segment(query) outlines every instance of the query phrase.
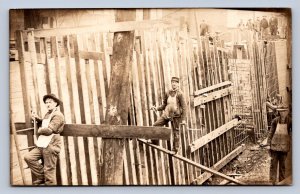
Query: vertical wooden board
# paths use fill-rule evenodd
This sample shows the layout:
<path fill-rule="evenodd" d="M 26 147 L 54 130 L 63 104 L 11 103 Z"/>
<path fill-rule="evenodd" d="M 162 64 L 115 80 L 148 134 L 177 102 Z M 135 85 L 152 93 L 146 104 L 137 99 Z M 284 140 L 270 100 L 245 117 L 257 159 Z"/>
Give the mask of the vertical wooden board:
<path fill-rule="evenodd" d="M 162 184 L 161 177 L 161 169 L 159 163 L 160 158 L 158 152 L 158 150 L 154 149 L 152 149 L 152 153 L 154 161 L 154 172 L 156 179 L 156 183 L 157 185 L 161 185 Z"/>
<path fill-rule="evenodd" d="M 146 149 L 145 151 L 146 155 L 146 159 L 148 170 L 147 169 L 148 173 L 148 178 L 149 182 L 148 183 L 149 185 L 153 185 L 155 184 L 154 177 L 153 162 L 151 155 L 151 150 L 150 146 L 147 146 L 146 144 Z"/>
<path fill-rule="evenodd" d="M 108 85 L 109 79 L 108 81 L 107 65 L 107 57 L 108 55 L 106 51 L 105 44 L 106 39 L 105 38 L 105 33 L 101 33 L 100 36 L 100 46 L 101 52 L 104 52 L 104 54 L 101 60 L 102 64 L 102 71 L 103 69 L 102 73 L 104 81 L 104 83 L 105 93 L 108 94 Z"/>
<path fill-rule="evenodd" d="M 190 37 L 188 33 L 187 35 L 188 39 L 187 46 L 187 55 L 188 65 L 187 63 L 189 86 L 189 95 L 188 97 L 190 101 L 191 119 L 191 126 L 194 128 L 196 128 L 196 116 L 194 104 L 194 91 L 198 89 L 197 86 L 196 82 L 194 81 L 196 75 L 194 70 L 195 70 L 194 66 L 193 55 L 192 48 L 193 50 L 193 42 L 192 42 Z M 197 130 L 195 134 L 196 136 L 197 134 Z"/>
<path fill-rule="evenodd" d="M 205 54 L 203 50 L 203 42 L 201 38 L 199 36 L 198 39 L 198 48 L 199 62 L 200 66 L 201 78 L 201 85 L 202 87 L 200 88 L 204 88 L 207 87 L 207 84 L 205 70 L 206 72 L 205 67 L 205 60 L 204 62 L 205 57 L 204 54 Z"/>
<path fill-rule="evenodd" d="M 213 46 L 213 50 L 215 62 L 217 79 L 217 83 L 221 83 L 222 81 L 222 76 L 220 64 L 219 57 L 219 55 L 216 44 L 216 42 L 214 39 Z"/>
<path fill-rule="evenodd" d="M 70 107 L 71 117 L 71 121 L 72 123 L 76 123 L 76 120 L 74 112 L 75 107 L 75 103 L 73 97 L 74 93 L 72 85 L 71 71 L 74 70 L 74 69 L 71 64 L 70 57 L 70 39 L 68 36 L 64 36 L 63 39 L 64 54 L 66 67 L 66 75 L 68 90 Z M 74 137 L 73 141 L 74 145 L 75 153 L 75 158 L 76 163 L 75 165 L 77 169 L 77 171 L 76 172 L 71 174 L 72 177 L 74 176 L 72 174 L 76 174 L 77 176 L 77 184 L 81 185 L 82 183 L 81 173 L 80 164 L 79 154 L 76 154 L 77 153 L 79 153 L 78 146 L 78 142 L 77 137 Z M 67 166 L 70 166 L 70 162 L 66 157 L 67 161 Z M 65 142 L 70 142 L 68 139 L 67 141 L 64 137 Z M 70 146 L 65 145 L 65 149 L 66 148 Z M 66 153 L 68 153 L 68 150 L 65 150 Z M 73 180 L 72 182 L 76 181 L 72 179 Z M 66 105 L 67 104 L 63 105 L 66 106 Z M 71 159 L 71 154 L 70 157 Z"/>
<path fill-rule="evenodd" d="M 141 106 L 141 102 L 140 85 L 138 77 L 139 75 L 138 76 L 137 58 L 137 54 L 135 51 L 133 54 L 132 72 L 132 79 L 133 95 L 134 101 L 133 99 L 134 104 L 134 108 L 136 113 L 136 124 L 142 126 L 143 124 L 143 116 Z"/>
<path fill-rule="evenodd" d="M 45 69 L 44 67 L 45 73 L 44 71 L 45 79 L 46 89 L 47 93 L 50 93 L 51 92 L 50 83 L 50 78 L 48 59 L 49 61 L 47 51 L 47 39 L 45 38 L 41 38 L 41 40 L 43 47 L 43 53 L 45 56 Z"/>
<path fill-rule="evenodd" d="M 62 92 L 63 92 L 61 80 L 61 65 L 59 62 L 59 55 L 58 48 L 57 37 L 51 37 L 50 40 L 51 44 L 52 56 L 54 58 L 55 66 L 55 75 L 56 83 L 58 90 L 58 99 L 59 97 L 62 101 L 63 99 Z M 64 107 L 62 106 L 60 106 L 60 110 L 64 115 Z M 58 177 L 60 177 L 60 167 L 59 169 L 58 167 L 57 172 Z M 61 185 L 61 180 L 59 181 L 57 181 L 58 186 L 60 183 Z M 70 171 L 69 167 L 67 165 L 68 170 L 66 171 Z M 59 166 L 59 161 L 58 164 L 57 166 Z M 66 147 L 67 149 L 69 148 L 67 147 Z"/>
<path fill-rule="evenodd" d="M 146 145 L 145 145 L 141 143 L 140 144 L 140 149 L 142 154 L 141 159 L 143 166 L 143 181 L 145 185 L 149 185 L 150 184 L 149 177 L 149 173 L 148 168 L 149 170 L 147 159 L 147 154 Z"/>
<path fill-rule="evenodd" d="M 160 33 L 158 29 L 157 28 L 155 35 L 155 42 L 154 47 L 155 57 L 156 61 L 155 66 L 157 74 L 157 80 L 158 92 L 158 102 L 162 102 L 163 96 L 165 91 L 164 86 L 163 79 L 162 64 L 162 60 L 161 56 L 159 52 L 159 44 L 158 44 Z"/>
<path fill-rule="evenodd" d="M 33 31 L 29 31 L 28 33 L 27 31 L 28 48 L 30 55 L 31 66 L 32 78 L 33 87 L 34 101 L 32 104 L 33 106 L 35 103 L 36 110 L 38 115 L 41 115 L 41 109 L 40 109 L 43 105 L 42 103 L 41 105 L 40 99 L 38 83 L 37 76 L 37 56 L 35 42 L 34 37 L 34 33 Z"/>
<path fill-rule="evenodd" d="M 213 126 L 215 127 L 214 130 L 218 128 L 220 126 L 219 121 L 219 113 L 218 115 L 219 109 L 219 102 L 217 98 L 216 100 L 212 101 L 212 105 L 214 118 L 215 125 Z M 219 141 L 218 137 L 216 140 L 215 138 L 214 144 L 215 150 L 214 157 L 215 155 L 215 160 L 214 164 L 215 163 L 220 160 L 220 155 L 219 157 L 220 153 L 219 147 L 218 143 L 219 145 Z"/>
<path fill-rule="evenodd" d="M 168 156 L 168 163 L 170 175 L 170 180 L 169 184 L 171 185 L 175 185 L 175 178 L 174 165 L 173 158 L 170 156 Z M 169 150 L 171 150 L 171 143 L 172 142 L 168 141 L 167 142 L 166 148 Z"/>
<path fill-rule="evenodd" d="M 181 155 L 184 157 L 188 158 L 188 149 L 187 151 L 188 147 L 188 143 L 189 143 L 187 140 L 187 130 L 188 130 L 186 126 L 187 125 L 180 125 L 180 131 L 181 139 L 180 137 L 181 143 Z M 188 165 L 185 163 L 183 163 L 183 171 L 185 182 L 187 185 L 190 182 L 188 170 Z"/>
<path fill-rule="evenodd" d="M 28 81 L 26 78 L 26 71 L 24 55 L 25 53 L 24 44 L 23 35 L 22 31 L 17 31 L 16 34 L 18 55 L 19 55 L 20 75 L 22 86 L 22 93 L 25 117 L 25 124 L 26 128 L 32 127 L 31 119 L 31 115 L 30 113 L 31 111 L 29 98 L 28 89 L 27 84 L 28 86 Z M 27 140 L 28 146 L 33 146 L 34 144 L 33 131 L 32 131 L 28 133 Z M 33 179 L 35 178 L 33 175 Z"/>
<path fill-rule="evenodd" d="M 140 147 L 138 142 L 137 139 L 133 139 L 132 142 L 132 152 L 131 156 L 133 161 L 134 161 L 133 166 L 134 170 L 135 168 L 136 180 L 133 182 L 137 185 L 143 185 L 143 181 L 142 176 L 143 176 L 142 171 L 143 163 L 142 165 L 141 157 L 141 153 L 139 147 Z"/>
<path fill-rule="evenodd" d="M 188 166 L 189 172 L 188 171 L 190 180 L 196 179 L 195 178 L 195 176 L 196 168 L 193 166 L 190 165 Z M 188 144 L 189 146 L 194 140 L 193 138 L 193 134 L 192 130 L 188 130 L 187 133 L 187 138 L 186 136 Z M 194 161 L 195 159 L 195 155 L 196 154 L 192 153 L 188 155 L 189 159 L 190 159 Z"/>
<path fill-rule="evenodd" d="M 138 184 L 137 181 L 137 177 L 139 176 L 137 171 L 137 167 L 136 169 L 138 162 L 139 164 L 138 158 L 135 157 L 136 147 L 134 144 L 135 139 L 131 140 L 129 138 L 129 151 L 131 163 L 132 169 L 132 173 L 133 185 L 137 185 Z"/>
<path fill-rule="evenodd" d="M 76 65 L 76 72 L 77 82 L 79 101 L 80 115 L 81 123 L 84 124 L 86 123 L 85 112 L 85 105 L 83 95 L 84 92 L 82 80 L 82 76 L 81 72 L 82 72 L 81 68 L 82 68 L 80 61 L 79 55 L 79 51 L 78 40 L 76 35 L 74 35 L 72 36 L 74 48 L 75 63 Z M 86 137 L 83 138 L 83 143 L 85 159 L 86 172 L 90 172 L 90 164 L 88 148 L 88 141 Z M 87 174 L 88 183 L 90 186 L 91 182 L 91 178 L 90 173 Z"/>
<path fill-rule="evenodd" d="M 125 181 L 128 181 L 128 185 L 133 185 L 133 174 L 132 163 L 130 155 L 130 152 L 129 143 L 128 139 L 126 139 L 124 144 L 125 146 L 125 153 L 123 157 L 124 159 L 124 169 L 126 169 L 128 174 L 127 180 Z"/>
<path fill-rule="evenodd" d="M 143 37 L 144 36 L 140 36 L 140 41 L 139 39 L 140 45 L 140 50 L 137 50 L 137 56 L 138 74 L 138 78 L 140 89 L 141 108 L 143 116 L 142 118 L 143 118 L 142 124 L 145 125 L 149 125 L 148 112 L 147 107 L 146 92 L 145 73 L 145 69 L 144 71 L 145 66 L 145 62 L 144 58 L 145 52 L 144 46 L 145 48 L 144 41 L 142 41 Z"/>
<path fill-rule="evenodd" d="M 150 83 L 151 87 L 150 87 L 152 95 L 152 97 L 151 99 L 153 103 L 152 104 L 156 103 L 160 103 L 158 101 L 158 94 L 156 94 L 160 91 L 158 89 L 157 78 L 157 74 L 155 66 L 154 46 L 153 43 L 155 37 L 156 36 L 152 34 L 155 32 L 151 31 L 148 37 L 149 43 L 149 51 L 148 49 L 149 57 L 149 64 L 148 62 L 149 67 Z M 154 123 L 156 119 L 157 121 L 157 117 L 154 113 L 153 117 L 154 117 L 153 123 Z M 151 106 L 152 105 L 148 106 L 151 107 Z"/>
<path fill-rule="evenodd" d="M 78 89 L 80 88 L 82 89 L 78 91 L 79 93 L 79 99 L 82 98 L 83 100 L 81 110 L 84 111 L 84 119 L 81 118 L 83 124 L 90 123 L 92 115 L 94 116 L 94 112 L 92 99 L 92 95 L 91 91 L 89 92 L 88 92 L 90 84 L 87 83 L 88 80 L 87 76 L 90 76 L 89 69 L 88 71 L 89 65 L 88 66 L 89 60 L 80 60 L 80 62 L 78 70 L 79 70 L 81 75 L 80 82 Z M 87 183 L 88 185 L 92 185 L 91 163 L 90 158 L 90 153 L 88 147 L 88 139 L 87 137 L 83 137 L 83 145 L 85 158 L 85 162 L 87 179 Z M 78 44 L 79 48 L 84 50 L 87 49 L 87 44 L 86 46 L 87 40 L 87 36 L 86 35 L 82 35 L 78 40 Z M 93 113 L 90 111 L 93 110 Z M 89 106 L 92 105 L 92 107 Z M 78 71 L 77 74 L 78 76 Z"/>

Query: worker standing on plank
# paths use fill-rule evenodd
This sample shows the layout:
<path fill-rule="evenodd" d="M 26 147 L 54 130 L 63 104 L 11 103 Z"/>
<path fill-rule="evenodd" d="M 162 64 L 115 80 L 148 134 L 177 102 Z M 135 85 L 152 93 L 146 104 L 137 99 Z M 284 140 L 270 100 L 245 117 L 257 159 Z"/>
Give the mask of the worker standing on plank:
<path fill-rule="evenodd" d="M 57 158 L 59 155 L 61 147 L 61 139 L 60 134 L 63 130 L 63 127 L 65 123 L 64 115 L 58 110 L 58 106 L 63 103 L 53 94 L 48 94 L 43 97 L 43 102 L 45 103 L 48 110 L 43 119 L 34 113 L 32 113 L 32 118 L 36 120 L 39 127 L 37 133 L 38 138 L 36 144 L 36 148 L 35 148 L 25 155 L 24 159 L 28 165 L 32 172 L 37 178 L 33 183 L 33 185 L 56 185 L 56 168 Z M 42 158 L 42 164 L 38 161 Z"/>
<path fill-rule="evenodd" d="M 291 124 L 291 119 L 288 108 L 285 106 L 281 105 L 276 109 L 279 114 L 272 122 L 270 131 L 269 131 L 266 144 L 262 144 L 261 146 L 267 146 L 267 147 L 270 151 L 271 162 L 270 167 L 270 182 L 274 185 L 276 184 L 277 180 L 277 172 L 279 167 L 279 182 L 285 179 L 285 163 L 287 155 L 290 149 L 290 141 L 291 137 L 290 137 L 292 125 Z"/>
<path fill-rule="evenodd" d="M 155 111 L 164 111 L 161 117 L 159 117 L 157 121 L 152 125 L 155 126 L 162 126 L 167 125 L 169 121 L 172 121 L 173 132 L 174 136 L 174 142 L 173 147 L 174 151 L 178 151 L 177 150 L 179 142 L 179 123 L 186 123 L 185 119 L 186 117 L 186 106 L 183 94 L 181 90 L 179 88 L 179 78 L 177 77 L 173 77 L 171 78 L 171 82 L 172 88 L 168 91 L 167 91 L 164 97 L 162 106 L 156 107 L 154 106 L 150 108 Z M 158 144 L 158 141 L 152 143 L 157 144 Z"/>

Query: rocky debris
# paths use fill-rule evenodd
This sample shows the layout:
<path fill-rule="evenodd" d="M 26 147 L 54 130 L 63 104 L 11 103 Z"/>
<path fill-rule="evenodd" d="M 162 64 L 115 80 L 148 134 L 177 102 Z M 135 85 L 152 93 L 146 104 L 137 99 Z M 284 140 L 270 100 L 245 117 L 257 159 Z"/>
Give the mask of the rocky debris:
<path fill-rule="evenodd" d="M 220 172 L 230 176 L 231 174 L 237 175 L 241 175 L 233 177 L 241 181 L 245 182 L 250 185 L 266 185 L 270 183 L 268 183 L 269 175 L 269 167 L 270 163 L 269 150 L 260 147 L 259 144 L 251 144 L 247 146 L 246 150 L 225 166 Z M 214 176 L 211 181 L 207 181 L 209 185 L 219 185 L 225 183 L 223 178 L 218 177 Z"/>

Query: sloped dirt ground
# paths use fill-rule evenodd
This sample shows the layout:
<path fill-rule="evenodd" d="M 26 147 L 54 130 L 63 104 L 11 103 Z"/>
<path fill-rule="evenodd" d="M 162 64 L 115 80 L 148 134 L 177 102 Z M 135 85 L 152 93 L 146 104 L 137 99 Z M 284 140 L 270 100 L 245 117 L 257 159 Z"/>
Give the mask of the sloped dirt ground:
<path fill-rule="evenodd" d="M 269 180 L 270 158 L 269 154 L 269 150 L 260 147 L 258 142 L 258 144 L 248 144 L 244 152 L 242 153 L 223 168 L 222 168 L 220 172 L 235 178 L 240 181 L 244 182 L 248 185 L 270 185 Z M 223 178 L 218 177 L 214 177 L 207 182 L 208 185 L 221 185 L 225 183 Z M 291 174 L 291 158 L 289 152 L 288 158 L 286 162 L 286 174 L 289 175 Z"/>

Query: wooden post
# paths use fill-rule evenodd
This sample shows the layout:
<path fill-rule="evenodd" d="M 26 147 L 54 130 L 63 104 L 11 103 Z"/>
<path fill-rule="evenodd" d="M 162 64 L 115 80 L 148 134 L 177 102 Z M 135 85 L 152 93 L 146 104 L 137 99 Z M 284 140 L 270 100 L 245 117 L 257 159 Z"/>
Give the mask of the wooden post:
<path fill-rule="evenodd" d="M 113 54 L 111 58 L 111 70 L 110 85 L 108 95 L 107 104 L 106 119 L 106 123 L 113 125 L 126 124 L 128 116 L 128 109 L 130 101 L 130 93 L 128 92 L 130 88 L 130 75 L 132 60 L 133 51 L 134 33 L 130 31 L 125 32 L 118 32 L 114 34 L 113 45 Z M 104 185 L 123 185 L 122 175 L 123 173 L 123 159 L 124 143 L 124 139 L 103 139 L 103 149 L 105 152 L 103 157 L 104 163 L 101 170 L 101 183 Z M 135 11 L 129 10 L 131 11 L 117 10 L 116 13 L 116 22 L 119 22 L 123 20 L 129 20 L 135 18 Z"/>

